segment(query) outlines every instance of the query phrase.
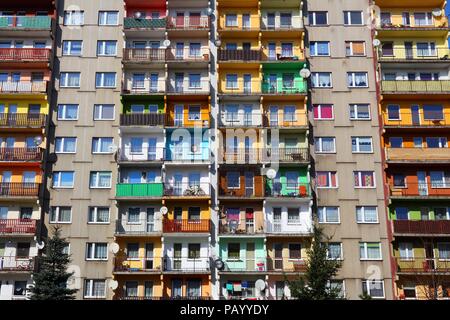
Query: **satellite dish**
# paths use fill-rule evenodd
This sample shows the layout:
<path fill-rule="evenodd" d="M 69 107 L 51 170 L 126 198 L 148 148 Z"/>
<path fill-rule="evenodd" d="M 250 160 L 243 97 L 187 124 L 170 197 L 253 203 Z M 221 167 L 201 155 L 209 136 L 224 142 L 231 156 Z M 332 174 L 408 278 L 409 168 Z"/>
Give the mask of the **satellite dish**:
<path fill-rule="evenodd" d="M 299 73 L 301 77 L 305 79 L 310 77 L 311 73 L 309 69 L 305 68 L 304 68 L 302 69 L 301 69 Z"/>
<path fill-rule="evenodd" d="M 115 254 L 120 250 L 120 246 L 115 242 L 114 242 L 110 244 L 110 251 L 114 254 Z"/>
<path fill-rule="evenodd" d="M 166 215 L 168 212 L 168 208 L 166 206 L 162 206 L 160 209 L 160 213 L 163 215 Z"/>
<path fill-rule="evenodd" d="M 41 136 L 38 136 L 34 137 L 34 142 L 36 146 L 39 146 L 42 142 L 43 140 Z"/>
<path fill-rule="evenodd" d="M 277 171 L 275 169 L 271 168 L 269 168 L 266 173 L 266 176 L 270 179 L 274 179 L 276 177 Z"/>
<path fill-rule="evenodd" d="M 43 249 L 45 245 L 45 244 L 42 240 L 40 243 L 39 241 L 36 245 L 39 250 Z"/>
<path fill-rule="evenodd" d="M 114 145 L 110 145 L 109 147 L 109 151 L 112 153 L 116 152 L 118 150 L 118 146 L 113 144 Z"/>
<path fill-rule="evenodd" d="M 134 14 L 134 17 L 138 19 L 142 17 L 142 13 L 140 11 L 136 11 Z"/>
<path fill-rule="evenodd" d="M 208 16 L 211 16 L 213 14 L 214 10 L 212 8 L 208 8 L 207 12 Z"/>
<path fill-rule="evenodd" d="M 264 280 L 260 279 L 258 279 L 255 283 L 255 288 L 260 291 L 261 291 L 265 290 L 266 286 L 266 284 Z"/>
<path fill-rule="evenodd" d="M 225 265 L 223 261 L 219 258 L 220 259 L 216 259 L 215 262 L 214 260 L 215 266 L 218 270 L 223 270 L 225 267 Z"/>
<path fill-rule="evenodd" d="M 115 280 L 110 280 L 109 283 L 109 288 L 113 290 L 116 290 L 118 287 L 118 282 Z"/>
<path fill-rule="evenodd" d="M 435 17 L 439 17 L 443 15 L 443 10 L 439 8 L 436 8 L 432 9 L 432 15 Z"/>
<path fill-rule="evenodd" d="M 378 47 L 381 43 L 379 39 L 374 39 L 373 42 L 373 46 Z"/>
<path fill-rule="evenodd" d="M 170 46 L 171 42 L 171 41 L 167 39 L 163 41 L 163 46 L 168 47 Z"/>
<path fill-rule="evenodd" d="M 217 40 L 216 39 L 214 43 L 216 47 L 220 47 L 221 45 L 221 41 L 222 40 L 218 39 Z"/>

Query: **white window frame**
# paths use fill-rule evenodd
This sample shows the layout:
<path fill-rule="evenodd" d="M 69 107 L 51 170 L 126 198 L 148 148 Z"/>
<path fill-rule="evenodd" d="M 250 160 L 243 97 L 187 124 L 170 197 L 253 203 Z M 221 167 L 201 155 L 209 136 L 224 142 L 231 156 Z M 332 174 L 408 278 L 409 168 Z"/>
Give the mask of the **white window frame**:
<path fill-rule="evenodd" d="M 239 171 L 228 171 L 228 173 L 237 173 L 238 175 L 238 186 L 236 187 L 230 187 L 228 183 L 228 175 L 226 176 L 227 178 L 227 189 L 236 189 L 236 190 L 241 188 L 240 180 L 241 175 Z"/>
<path fill-rule="evenodd" d="M 379 223 L 378 208 L 377 206 L 369 205 L 360 205 L 362 206 L 357 206 L 355 207 L 356 221 L 359 224 L 377 224 Z M 366 214 L 365 216 L 366 207 L 374 207 L 376 212 L 376 217 L 377 217 L 376 221 L 366 221 Z M 358 216 L 357 211 L 358 213 L 358 208 L 360 208 L 362 213 L 362 216 L 363 220 L 358 220 Z"/>
<path fill-rule="evenodd" d="M 311 26 L 325 26 L 329 25 L 329 18 L 328 11 L 322 11 L 318 10 L 320 11 L 313 11 L 311 12 L 312 14 L 313 21 L 309 21 L 309 18 L 308 20 L 308 24 Z M 318 12 L 322 13 L 325 12 L 326 16 L 326 24 L 319 24 L 321 25 L 316 24 L 316 13 Z"/>
<path fill-rule="evenodd" d="M 66 26 L 83 26 L 84 24 L 84 11 L 82 10 L 65 10 L 64 12 L 63 21 L 63 25 Z M 73 23 L 75 13 L 80 14 L 81 18 L 80 20 L 80 24 L 77 24 Z"/>
<path fill-rule="evenodd" d="M 365 286 L 366 290 L 366 291 L 372 298 L 377 299 L 385 299 L 385 293 L 384 280 L 370 280 L 362 279 L 362 284 Z M 381 297 L 372 297 L 370 289 L 370 282 L 381 283 L 383 292 L 383 296 Z"/>
<path fill-rule="evenodd" d="M 346 56 L 351 57 L 365 57 L 366 55 L 366 45 L 365 41 L 346 41 L 346 45 L 349 44 L 350 51 L 349 53 L 351 54 L 347 54 L 347 49 L 346 52 Z M 355 55 L 353 51 L 353 43 L 363 43 L 363 45 L 364 51 L 362 55 Z"/>
<path fill-rule="evenodd" d="M 119 21 L 119 11 L 111 10 L 100 10 L 98 13 L 98 25 L 101 26 L 117 26 Z M 115 23 L 109 24 L 107 23 L 109 14 L 113 14 L 112 13 L 116 15 L 116 19 Z"/>
<path fill-rule="evenodd" d="M 364 136 L 353 136 L 351 137 L 352 149 L 352 153 L 359 153 L 368 154 L 373 153 L 373 139 L 372 137 Z M 369 151 L 360 151 L 360 140 L 364 140 L 362 139 L 370 139 L 370 144 L 371 150 Z M 356 151 L 353 150 L 353 141 L 355 138 L 356 146 Z"/>
<path fill-rule="evenodd" d="M 60 121 L 77 121 L 79 117 L 79 104 L 58 104 L 57 109 L 58 107 L 57 114 L 57 120 Z M 63 115 L 66 116 L 67 110 L 67 106 L 77 106 L 77 113 L 76 118 L 72 119 L 62 118 L 59 117 L 59 108 L 63 107 Z"/>
<path fill-rule="evenodd" d="M 53 180 L 52 183 L 52 188 L 66 189 L 70 189 L 74 188 L 75 176 L 75 171 L 67 171 L 61 170 L 63 171 L 57 171 L 53 173 L 52 178 L 53 179 L 56 173 L 59 173 L 58 178 L 58 185 L 55 185 L 55 181 Z M 71 186 L 61 186 L 61 173 L 65 172 L 63 173 L 67 172 L 67 173 L 71 172 L 73 177 L 72 184 Z"/>
<path fill-rule="evenodd" d="M 107 261 L 108 259 L 108 245 L 107 243 L 99 242 L 90 242 L 86 243 L 86 251 L 87 249 L 86 258 L 84 258 L 88 261 Z M 89 252 L 89 247 L 91 244 L 92 248 L 92 253 L 95 254 L 95 249 L 98 244 L 99 246 L 99 244 L 103 245 L 104 243 L 106 246 L 106 258 L 99 258 L 91 257 L 87 257 L 87 253 Z"/>
<path fill-rule="evenodd" d="M 107 288 L 106 285 L 106 280 L 102 279 L 85 279 L 84 282 L 83 294 L 83 298 L 92 299 L 99 299 L 106 298 L 106 292 Z M 97 296 L 93 295 L 94 289 L 94 282 L 104 282 L 104 291 L 103 296 Z M 85 295 L 86 291 L 86 286 L 89 286 L 89 295 Z"/>
<path fill-rule="evenodd" d="M 363 11 L 355 10 L 345 10 L 344 13 L 344 25 L 347 26 L 359 26 L 364 25 L 364 20 Z M 361 23 L 359 24 L 353 23 L 351 17 L 351 13 L 353 12 L 359 12 L 361 16 Z M 347 16 L 347 18 L 348 24 L 345 23 L 345 16 Z"/>
<path fill-rule="evenodd" d="M 336 138 L 334 137 L 315 137 L 315 139 L 314 144 L 320 146 L 319 150 L 318 151 L 315 147 L 314 150 L 317 155 L 318 154 L 332 154 L 336 153 Z M 323 151 L 323 149 L 322 145 L 323 139 L 332 139 L 333 143 L 333 150 L 331 151 Z"/>
<path fill-rule="evenodd" d="M 112 185 L 112 171 L 91 171 L 89 174 L 89 189 L 111 189 Z M 98 186 L 99 179 L 100 173 L 110 173 L 109 186 L 104 187 Z M 91 184 L 92 174 L 95 174 L 96 176 L 96 180 L 97 184 L 96 186 L 92 186 Z"/>
<path fill-rule="evenodd" d="M 313 108 L 316 107 L 318 108 L 318 114 L 319 118 L 314 118 L 314 120 L 323 121 L 330 121 L 335 120 L 334 105 L 335 104 L 327 104 L 323 103 L 325 104 L 315 104 L 314 103 Z M 322 106 L 331 106 L 332 112 L 332 117 L 330 118 L 322 118 Z"/>
<path fill-rule="evenodd" d="M 93 115 L 94 121 L 111 121 L 115 120 L 115 105 L 113 104 L 94 104 Z M 104 106 L 112 106 L 113 110 L 113 117 L 110 119 L 96 118 L 95 115 L 95 108 L 98 107 L 100 108 L 100 112 L 99 113 L 102 117 L 103 115 L 103 110 Z"/>
<path fill-rule="evenodd" d="M 330 55 L 330 42 L 328 41 L 312 41 L 310 45 L 310 55 L 316 57 L 329 57 Z M 326 43 L 327 45 L 327 54 L 319 54 L 318 49 L 317 43 L 318 44 L 320 43 Z M 313 48 L 312 44 L 315 44 L 315 52 L 313 52 L 312 48 Z"/>
<path fill-rule="evenodd" d="M 349 88 L 367 88 L 369 87 L 368 78 L 368 73 L 366 72 L 347 72 L 347 84 Z M 365 77 L 365 83 L 367 83 L 363 86 L 360 86 L 356 84 L 356 74 L 364 75 Z M 348 82 L 348 78 L 350 74 L 352 78 L 352 81 L 350 85 Z"/>
<path fill-rule="evenodd" d="M 354 188 L 365 189 L 371 189 L 376 188 L 376 182 L 375 171 L 367 170 L 359 170 L 353 172 L 353 181 L 354 179 L 354 174 L 357 173 L 358 173 L 358 182 L 359 184 L 354 186 Z M 371 172 L 372 174 L 373 182 L 373 186 L 362 186 L 361 173 L 364 172 Z"/>
<path fill-rule="evenodd" d="M 358 120 L 359 121 L 370 121 L 371 119 L 371 115 L 370 104 L 366 103 L 351 103 L 353 104 L 349 104 L 349 110 L 350 120 L 354 121 Z M 367 118 L 362 118 L 358 117 L 358 108 L 361 106 L 366 106 L 368 107 L 368 111 L 369 117 Z M 351 115 L 351 109 L 354 108 L 354 113 L 356 117 L 352 118 Z"/>
<path fill-rule="evenodd" d="M 97 56 L 117 56 L 117 41 L 115 40 L 98 40 L 97 42 L 97 46 L 96 50 L 97 52 Z M 109 42 L 114 42 L 115 44 L 115 52 L 112 54 L 106 54 L 106 43 Z M 99 45 L 101 44 L 101 46 L 99 49 Z M 101 51 L 98 50 L 101 49 Z"/>
<path fill-rule="evenodd" d="M 439 241 L 441 242 L 437 242 L 436 249 L 437 249 L 438 257 L 437 256 L 438 261 L 450 261 L 450 258 L 441 258 L 439 252 L 440 252 L 439 247 L 441 245 L 446 245 L 450 246 L 450 242 L 445 242 Z M 448 208 L 447 210 L 447 216 L 448 214 Z"/>
<path fill-rule="evenodd" d="M 314 81 L 312 81 L 312 88 L 333 88 L 333 85 L 332 72 L 313 72 L 311 75 L 312 79 L 314 79 L 317 84 L 317 86 L 314 85 Z M 329 78 L 330 86 L 320 86 L 319 82 L 319 78 L 321 74 L 325 74 L 329 75 Z"/>
<path fill-rule="evenodd" d="M 49 219 L 49 223 L 52 224 L 71 224 L 72 222 L 72 207 L 70 206 L 53 206 L 49 209 L 52 210 L 56 210 L 56 220 L 52 220 L 52 213 L 50 213 Z M 63 208 L 70 208 L 70 217 L 69 221 L 64 221 L 60 220 L 60 209 Z"/>
<path fill-rule="evenodd" d="M 111 212 L 110 207 L 104 206 L 89 206 L 88 209 L 88 224 L 101 224 L 105 225 L 110 224 L 110 214 Z M 108 218 L 107 222 L 102 222 L 98 221 L 98 209 L 101 208 L 108 208 Z M 94 210 L 94 221 L 89 221 L 91 208 L 92 209 Z"/>
<path fill-rule="evenodd" d="M 339 244 L 340 248 L 340 256 L 337 258 L 332 258 L 328 256 L 329 255 L 329 251 L 327 247 L 327 251 L 327 260 L 331 260 L 342 261 L 344 259 L 343 248 L 343 243 L 341 242 L 329 242 L 328 244 L 327 242 L 328 248 L 330 244 L 336 245 Z"/>
<path fill-rule="evenodd" d="M 93 137 L 92 140 L 91 149 L 91 153 L 94 154 L 111 154 L 113 153 L 112 149 L 106 152 L 98 151 L 101 150 L 101 145 L 104 139 L 111 139 L 111 148 L 114 144 L 114 138 L 112 137 Z M 94 141 L 95 141 L 98 140 L 97 146 L 99 150 L 94 150 Z"/>
<path fill-rule="evenodd" d="M 340 207 L 338 206 L 319 206 L 318 209 L 319 224 L 340 224 Z M 336 221 L 328 221 L 327 218 L 327 214 L 328 208 L 337 208 L 337 214 L 338 220 Z M 324 213 L 322 215 L 325 220 L 320 221 L 321 214 L 320 216 L 319 209 L 322 209 Z"/>
<path fill-rule="evenodd" d="M 361 244 L 363 244 L 364 248 L 364 257 L 361 257 L 360 255 L 360 260 L 363 261 L 379 261 L 383 260 L 382 257 L 382 255 L 381 242 L 360 242 L 358 248 L 359 249 L 361 255 Z M 378 245 L 379 258 L 368 258 L 368 243 L 377 243 Z"/>
<path fill-rule="evenodd" d="M 339 187 L 338 176 L 337 171 L 320 171 L 318 171 L 323 173 L 323 172 L 327 173 L 328 177 L 328 181 L 329 179 L 330 183 L 332 179 L 331 178 L 333 172 L 335 173 L 335 176 L 336 186 L 317 186 L 318 189 L 337 189 Z"/>
<path fill-rule="evenodd" d="M 60 78 L 59 84 L 60 88 L 80 88 L 81 86 L 81 72 L 60 72 Z M 69 75 L 78 75 L 78 85 L 70 86 L 68 85 L 69 81 Z M 66 76 L 66 83 L 62 83 L 62 75 L 65 74 Z"/>
<path fill-rule="evenodd" d="M 95 88 L 116 88 L 117 86 L 117 73 L 115 72 L 96 72 L 95 81 Z M 114 74 L 114 85 L 112 86 L 107 86 L 104 84 L 105 80 L 105 75 L 107 74 Z M 97 76 L 100 75 L 100 85 L 97 85 Z"/>
<path fill-rule="evenodd" d="M 286 217 L 287 225 L 301 225 L 301 212 L 300 208 L 295 208 L 291 207 L 289 208 L 289 206 L 286 210 Z M 294 222 L 290 222 L 289 219 L 289 209 L 293 210 L 298 210 L 296 211 L 298 219 Z"/>
<path fill-rule="evenodd" d="M 55 153 L 60 154 L 75 154 L 77 150 L 77 137 L 56 137 L 55 140 Z M 64 146 L 65 140 L 68 139 L 75 139 L 75 142 L 74 147 L 75 145 L 74 151 L 64 151 Z M 60 145 L 63 149 L 63 150 L 57 150 L 56 148 L 58 139 L 59 140 L 61 140 L 61 145 Z"/>
<path fill-rule="evenodd" d="M 82 56 L 83 54 L 83 41 L 81 40 L 64 40 L 62 44 L 62 55 L 65 56 Z M 75 42 L 80 42 L 81 44 L 80 53 L 78 54 L 72 54 L 72 43 Z M 66 53 L 64 53 L 64 49 L 65 43 L 68 43 L 68 52 Z"/>
<path fill-rule="evenodd" d="M 414 261 L 414 243 L 412 242 L 401 241 L 398 245 L 399 259 L 402 261 Z M 406 257 L 402 257 L 401 254 L 402 251 L 400 247 L 402 246 L 400 245 L 409 245 L 409 247 L 407 246 L 405 246 L 405 252 L 407 252 L 407 256 Z"/>

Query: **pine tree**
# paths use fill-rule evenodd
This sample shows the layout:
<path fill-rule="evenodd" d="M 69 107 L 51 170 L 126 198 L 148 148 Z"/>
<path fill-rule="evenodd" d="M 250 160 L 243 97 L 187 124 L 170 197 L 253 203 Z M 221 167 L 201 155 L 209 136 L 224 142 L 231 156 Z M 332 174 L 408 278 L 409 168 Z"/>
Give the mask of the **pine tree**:
<path fill-rule="evenodd" d="M 315 226 L 313 232 L 313 239 L 311 247 L 307 251 L 307 258 L 305 275 L 295 280 L 287 281 L 291 292 L 291 296 L 300 300 L 330 300 L 343 299 L 340 288 L 331 288 L 329 284 L 331 280 L 335 277 L 341 265 L 340 261 L 333 259 L 327 259 L 328 247 L 327 243 L 330 239 L 324 240 L 323 230 L 319 227 Z"/>
<path fill-rule="evenodd" d="M 38 266 L 37 271 L 33 272 L 34 287 L 31 290 L 32 293 L 31 300 L 70 300 L 74 299 L 73 294 L 77 293 L 77 289 L 67 289 L 67 281 L 74 273 L 67 273 L 67 268 L 70 262 L 70 258 L 68 254 L 64 253 L 64 248 L 69 244 L 66 240 L 60 237 L 60 227 L 54 227 L 52 237 L 48 239 L 46 246 L 45 255 L 38 257 Z"/>

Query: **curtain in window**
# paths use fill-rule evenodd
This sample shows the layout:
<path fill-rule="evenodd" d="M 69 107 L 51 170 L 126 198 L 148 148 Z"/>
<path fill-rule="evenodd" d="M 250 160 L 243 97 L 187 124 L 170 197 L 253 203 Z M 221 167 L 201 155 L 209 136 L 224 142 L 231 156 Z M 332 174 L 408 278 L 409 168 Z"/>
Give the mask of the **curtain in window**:
<path fill-rule="evenodd" d="M 317 172 L 316 178 L 317 184 L 318 186 L 323 187 L 329 186 L 328 185 L 328 173 L 326 172 Z"/>
<path fill-rule="evenodd" d="M 68 86 L 74 87 L 79 86 L 79 74 L 69 74 L 67 75 L 68 79 Z"/>
<path fill-rule="evenodd" d="M 340 258 L 341 252 L 341 248 L 340 244 L 329 244 L 328 251 L 329 249 L 329 257 L 335 259 Z"/>
<path fill-rule="evenodd" d="M 137 282 L 127 282 L 126 285 L 126 296 L 129 297 L 137 297 L 138 293 L 138 286 Z"/>
<path fill-rule="evenodd" d="M 238 208 L 227 208 L 226 211 L 227 219 L 228 221 L 233 220 L 239 220 L 240 213 L 240 209 Z"/>
<path fill-rule="evenodd" d="M 327 73 L 319 73 L 319 86 L 331 86 L 330 75 Z"/>
<path fill-rule="evenodd" d="M 335 148 L 334 147 L 334 139 L 330 138 L 328 139 L 324 138 L 320 141 L 322 141 L 322 151 L 325 152 L 333 152 Z"/>
<path fill-rule="evenodd" d="M 116 53 L 116 43 L 112 41 L 106 41 L 105 44 L 105 50 L 104 54 L 107 55 L 112 55 Z"/>
<path fill-rule="evenodd" d="M 440 243 L 442 244 L 438 244 L 439 258 L 442 259 L 450 259 L 450 243 Z"/>
<path fill-rule="evenodd" d="M 105 281 L 101 281 L 103 280 L 99 281 L 94 281 L 93 284 L 93 296 L 98 297 L 103 297 L 105 294 Z"/>
<path fill-rule="evenodd" d="M 95 258 L 104 259 L 106 259 L 107 255 L 107 245 L 105 244 L 96 244 L 95 247 Z"/>
<path fill-rule="evenodd" d="M 375 243 L 368 243 L 367 246 L 367 258 L 370 259 L 376 259 L 380 258 L 380 245 Z"/>
<path fill-rule="evenodd" d="M 109 173 L 101 173 L 100 171 L 99 176 L 99 181 L 98 186 L 101 187 L 110 187 L 111 178 L 111 174 Z"/>
<path fill-rule="evenodd" d="M 293 48 L 292 44 L 282 44 L 282 56 L 285 57 L 292 57 L 293 55 Z"/>

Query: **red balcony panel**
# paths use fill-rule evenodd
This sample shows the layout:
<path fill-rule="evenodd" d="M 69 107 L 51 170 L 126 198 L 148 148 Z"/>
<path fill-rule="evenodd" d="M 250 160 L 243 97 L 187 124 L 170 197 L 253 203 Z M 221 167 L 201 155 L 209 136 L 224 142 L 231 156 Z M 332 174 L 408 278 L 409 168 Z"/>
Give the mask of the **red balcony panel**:
<path fill-rule="evenodd" d="M 166 233 L 189 232 L 195 233 L 210 232 L 210 220 L 206 219 L 194 220 L 183 219 L 181 220 L 163 220 L 163 232 Z"/>
<path fill-rule="evenodd" d="M 51 54 L 51 49 L 29 48 L 1 48 L 0 51 L 0 62 L 21 61 L 29 61 L 34 62 L 49 61 Z"/>
<path fill-rule="evenodd" d="M 0 234 L 31 234 L 29 235 L 35 234 L 36 228 L 36 220 L 28 219 L 0 219 Z"/>
<path fill-rule="evenodd" d="M 39 192 L 39 188 L 40 184 L 38 183 L 31 183 L 23 182 L 25 183 L 17 182 L 0 182 L 0 196 L 3 197 L 13 196 L 16 197 L 37 197 Z"/>
<path fill-rule="evenodd" d="M 209 17 L 205 16 L 194 16 L 186 17 L 182 16 L 180 17 L 169 17 L 167 23 L 167 27 L 170 29 L 188 29 L 186 30 L 193 29 L 209 29 L 210 24 L 210 20 Z"/>
<path fill-rule="evenodd" d="M 424 183 L 408 183 L 404 187 L 396 186 L 390 186 L 391 192 L 391 196 L 396 197 L 450 197 L 450 187 L 445 184 L 440 182 Z"/>
<path fill-rule="evenodd" d="M 450 234 L 450 221 L 445 220 L 435 221 L 425 221 L 403 220 L 393 220 L 394 233 L 401 234 Z"/>

